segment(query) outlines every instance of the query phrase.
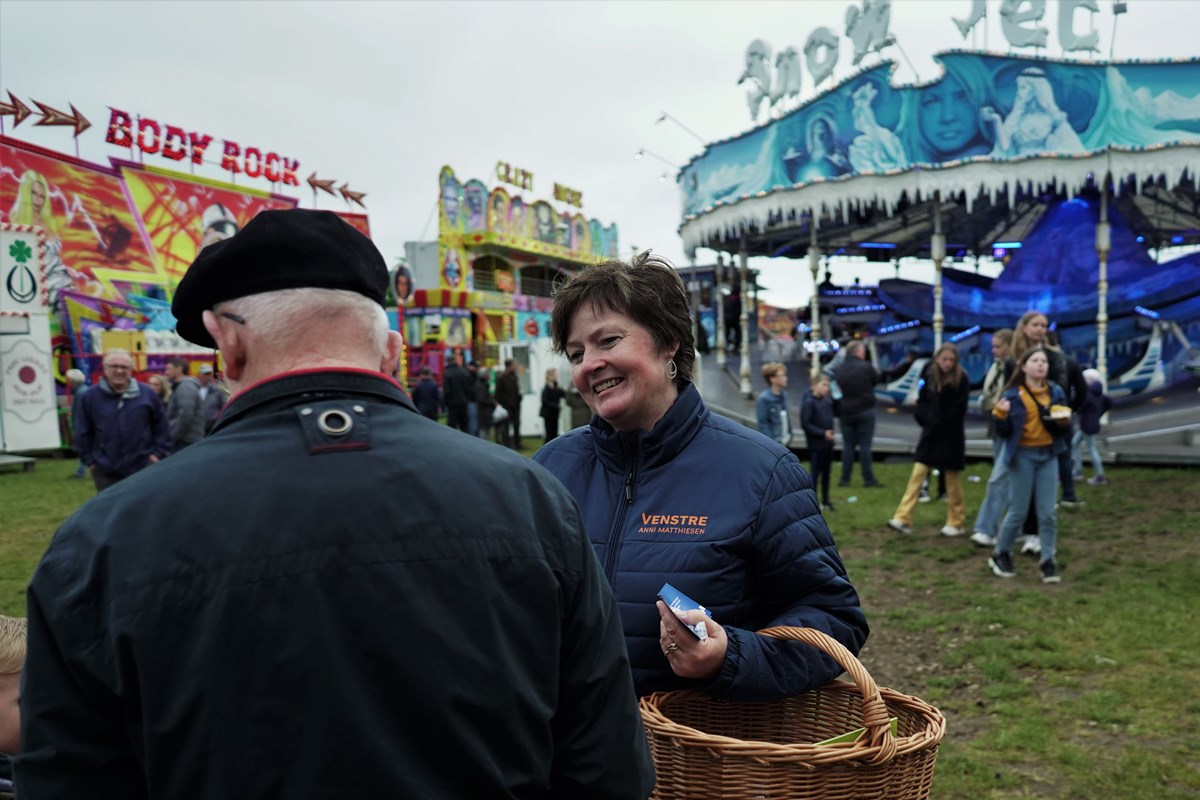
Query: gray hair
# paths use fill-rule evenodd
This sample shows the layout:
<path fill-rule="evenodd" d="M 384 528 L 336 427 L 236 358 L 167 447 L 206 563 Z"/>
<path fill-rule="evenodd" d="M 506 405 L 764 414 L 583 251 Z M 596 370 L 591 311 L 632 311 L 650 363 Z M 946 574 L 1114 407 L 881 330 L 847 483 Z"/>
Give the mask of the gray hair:
<path fill-rule="evenodd" d="M 218 304 L 213 310 L 218 313 L 229 312 L 245 318 L 256 336 L 274 347 L 281 347 L 290 342 L 303 340 L 307 334 L 319 328 L 321 338 L 328 338 L 330 329 L 336 330 L 339 336 L 348 342 L 365 343 L 373 352 L 384 353 L 387 347 L 388 323 L 385 310 L 371 299 L 352 291 L 335 289 L 295 288 L 251 295 Z"/>
<path fill-rule="evenodd" d="M 121 348 L 114 348 L 105 351 L 102 357 L 102 363 L 107 364 L 110 356 L 123 356 L 129 360 L 132 364 L 133 360 L 132 354 L 128 350 Z"/>
<path fill-rule="evenodd" d="M 65 377 L 71 385 L 76 386 L 84 383 L 86 379 L 84 374 L 81 370 L 74 368 L 67 370 Z"/>

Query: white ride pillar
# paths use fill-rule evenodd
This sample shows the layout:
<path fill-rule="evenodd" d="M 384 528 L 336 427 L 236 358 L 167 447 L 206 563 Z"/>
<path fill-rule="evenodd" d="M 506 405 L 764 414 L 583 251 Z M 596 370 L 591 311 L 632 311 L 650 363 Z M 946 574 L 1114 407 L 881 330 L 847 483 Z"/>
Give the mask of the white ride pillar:
<path fill-rule="evenodd" d="M 1098 308 L 1096 320 L 1097 333 L 1096 342 L 1097 349 L 1096 360 L 1096 369 L 1100 373 L 1102 385 L 1107 389 L 1108 381 L 1107 350 L 1107 330 L 1109 318 L 1107 312 L 1107 297 L 1108 289 L 1107 270 L 1108 258 L 1111 247 L 1111 232 L 1107 212 L 1107 174 L 1102 181 L 1100 207 L 1100 217 L 1097 225 L 1095 246 L 1098 257 Z"/>
<path fill-rule="evenodd" d="M 810 224 L 810 246 L 808 251 L 809 265 L 813 281 L 813 291 L 810 304 L 810 321 L 811 327 L 809 338 L 813 349 L 810 353 L 810 376 L 814 381 L 820 373 L 820 357 L 817 347 L 820 337 L 820 329 L 818 277 L 820 266 L 820 250 L 818 245 L 816 228 L 813 220 Z"/>
<path fill-rule="evenodd" d="M 934 231 L 931 240 L 931 257 L 935 266 L 935 272 L 933 289 L 934 309 L 933 317 L 934 347 L 935 352 L 942 344 L 944 325 L 943 302 L 943 263 L 946 251 L 946 242 L 945 235 L 942 230 L 942 221 L 940 192 L 935 192 L 934 197 L 933 217 Z"/>
<path fill-rule="evenodd" d="M 748 253 L 744 238 L 739 253 L 741 305 L 741 312 L 739 321 L 741 334 L 740 361 L 740 390 L 746 398 L 753 399 L 753 392 L 750 380 L 750 368 L 749 364 L 750 346 L 748 332 L 749 296 L 748 289 Z"/>
<path fill-rule="evenodd" d="M 726 335 L 724 315 L 724 295 L 722 290 L 724 275 L 724 255 L 719 252 L 714 272 L 714 297 L 716 316 L 716 337 L 717 365 L 723 367 L 727 364 L 726 347 Z"/>

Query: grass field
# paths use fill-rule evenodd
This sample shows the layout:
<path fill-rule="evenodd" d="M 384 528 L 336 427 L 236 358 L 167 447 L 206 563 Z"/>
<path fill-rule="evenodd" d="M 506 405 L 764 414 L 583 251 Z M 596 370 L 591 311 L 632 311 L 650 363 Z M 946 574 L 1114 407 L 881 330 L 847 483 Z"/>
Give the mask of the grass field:
<path fill-rule="evenodd" d="M 1018 577 L 1003 581 L 986 570 L 986 552 L 965 540 L 940 537 L 946 507 L 936 502 L 918 506 L 912 536 L 900 536 L 884 527 L 902 491 L 910 464 L 877 464 L 882 490 L 856 487 L 834 490 L 835 511 L 826 514 L 871 621 L 872 635 L 860 658 L 879 684 L 920 697 L 940 708 L 949 721 L 933 785 L 933 798 L 1030 798 L 1190 800 L 1200 795 L 1200 629 L 1192 618 L 1200 605 L 1200 471 L 1177 469 L 1112 469 L 1109 487 L 1079 486 L 1085 507 L 1059 513 L 1061 585 L 1041 585 L 1033 557 L 1015 555 Z M 23 588 L 58 523 L 93 494 L 90 481 L 68 480 L 74 460 L 42 459 L 33 473 L 0 472 L 0 613 L 23 614 Z M 970 519 L 982 498 L 984 482 L 965 482 Z M 986 480 L 988 466 L 975 464 L 967 471 Z"/>

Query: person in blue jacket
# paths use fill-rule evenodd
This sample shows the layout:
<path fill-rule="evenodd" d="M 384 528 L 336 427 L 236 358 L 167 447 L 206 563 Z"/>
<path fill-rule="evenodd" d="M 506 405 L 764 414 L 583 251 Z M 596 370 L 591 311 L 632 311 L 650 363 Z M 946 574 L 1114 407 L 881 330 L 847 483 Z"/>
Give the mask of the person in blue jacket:
<path fill-rule="evenodd" d="M 815 487 L 820 486 L 823 510 L 833 511 L 829 490 L 832 467 L 832 456 L 834 441 L 834 420 L 837 414 L 837 402 L 831 396 L 830 377 L 819 372 L 802 398 L 801 413 L 801 425 L 806 437 L 806 444 L 811 456 L 811 478 Z"/>
<path fill-rule="evenodd" d="M 1022 529 L 1032 501 L 1035 505 L 1038 523 L 1040 570 L 1044 583 L 1058 583 L 1061 579 L 1056 560 L 1057 528 L 1055 489 L 1058 478 L 1058 454 L 1068 448 L 1071 414 L 1064 391 L 1059 385 L 1048 380 L 1049 358 L 1045 350 L 1036 348 L 1026 351 L 1017 363 L 1017 368 L 992 411 L 997 434 L 1004 439 L 1003 457 L 1010 473 L 1010 504 L 988 564 L 995 575 L 1009 579 L 1016 574 L 1011 559 L 1013 544 L 1018 532 Z"/>
<path fill-rule="evenodd" d="M 830 635 L 856 654 L 864 644 L 870 629 L 820 508 L 811 481 L 795 455 L 778 442 L 708 410 L 691 380 L 695 359 L 688 295 L 679 275 L 666 260 L 646 252 L 629 262 L 609 261 L 583 270 L 558 291 L 551 322 L 553 348 L 570 359 L 573 383 L 596 416 L 589 425 L 569 432 L 544 445 L 533 457 L 565 484 L 580 506 L 586 527 L 618 602 L 638 695 L 695 687 L 719 698 L 768 701 L 800 693 L 831 681 L 843 668 L 811 647 L 757 635 L 756 631 L 774 626 L 812 627 Z M 666 582 L 711 611 L 684 613 L 686 623 L 704 622 L 700 639 L 663 603 L 654 599 Z"/>
<path fill-rule="evenodd" d="M 430 367 L 424 366 L 419 370 L 419 378 L 411 393 L 411 398 L 421 414 L 430 419 L 437 420 L 442 407 L 442 390 L 433 379 Z"/>
<path fill-rule="evenodd" d="M 785 366 L 778 362 L 769 362 L 762 366 L 761 373 L 767 385 L 756 401 L 756 419 L 758 431 L 772 439 L 786 445 L 790 441 L 791 435 L 790 413 L 788 408 L 787 383 L 787 371 Z"/>
<path fill-rule="evenodd" d="M 76 445 L 82 461 L 88 468 L 97 491 L 102 491 L 168 456 L 172 451 L 172 443 L 166 409 L 151 387 L 134 379 L 134 362 L 130 353 L 122 349 L 111 349 L 103 355 L 103 376 L 98 385 L 86 393 L 80 403 L 80 414 L 75 421 L 77 438 Z"/>
<path fill-rule="evenodd" d="M 1074 434 L 1071 444 L 1074 472 L 1082 479 L 1082 465 L 1081 446 L 1087 446 L 1096 474 L 1086 482 L 1094 486 L 1108 484 L 1096 440 L 1101 428 L 1101 418 L 1112 406 L 1112 398 L 1105 393 L 1100 373 L 1094 369 L 1085 369 L 1082 374 L 1087 384 L 1087 392 L 1078 410 L 1079 428 Z"/>

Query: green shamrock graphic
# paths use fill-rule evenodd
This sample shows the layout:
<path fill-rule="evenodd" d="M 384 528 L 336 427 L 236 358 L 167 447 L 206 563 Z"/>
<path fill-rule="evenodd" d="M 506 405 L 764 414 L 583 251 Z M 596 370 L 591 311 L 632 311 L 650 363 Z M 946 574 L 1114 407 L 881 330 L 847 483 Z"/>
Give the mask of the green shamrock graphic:
<path fill-rule="evenodd" d="M 32 250 L 24 240 L 16 240 L 9 248 L 9 254 L 19 263 L 23 264 L 32 257 Z"/>

